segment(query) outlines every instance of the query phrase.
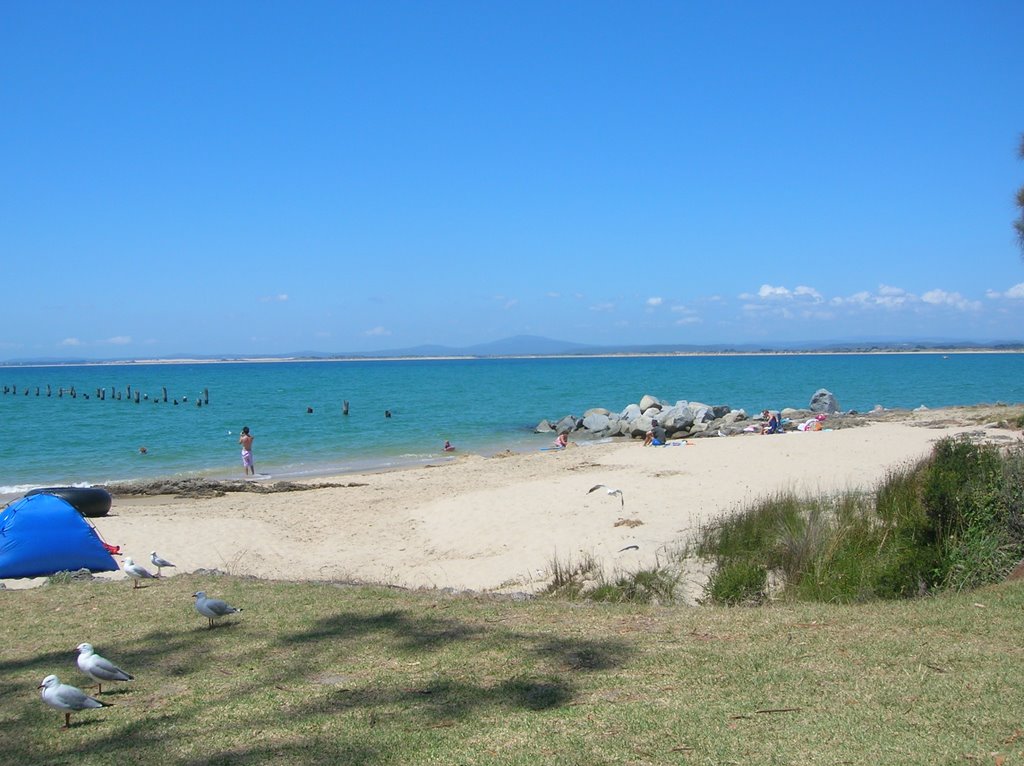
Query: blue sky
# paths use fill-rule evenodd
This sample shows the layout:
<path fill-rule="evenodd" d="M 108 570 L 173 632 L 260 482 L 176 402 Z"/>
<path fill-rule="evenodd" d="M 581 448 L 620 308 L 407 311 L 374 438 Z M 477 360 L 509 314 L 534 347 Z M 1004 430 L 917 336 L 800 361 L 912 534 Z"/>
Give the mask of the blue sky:
<path fill-rule="evenodd" d="M 1017 151 L 1024 126 L 1024 2 L 711 3 L 354 3 L 54 3 L 0 3 L 0 228 L 6 307 L 0 327 L 0 358 L 367 351 L 434 343 L 463 346 L 526 333 L 591 344 L 714 343 L 946 338 L 984 341 L 1024 339 L 1024 262 L 1013 238 L 1014 196 L 1024 177 Z"/>

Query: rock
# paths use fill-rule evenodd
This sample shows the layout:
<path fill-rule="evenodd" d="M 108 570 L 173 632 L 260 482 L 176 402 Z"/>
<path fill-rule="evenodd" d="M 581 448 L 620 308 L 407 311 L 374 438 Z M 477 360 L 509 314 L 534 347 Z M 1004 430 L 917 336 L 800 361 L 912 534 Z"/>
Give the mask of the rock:
<path fill-rule="evenodd" d="M 605 408 L 598 407 L 592 408 L 584 412 L 583 416 L 584 420 L 591 415 L 599 415 L 610 416 L 611 412 Z"/>
<path fill-rule="evenodd" d="M 694 419 L 693 414 L 689 408 L 688 404 L 684 401 L 662 410 L 657 418 L 660 424 L 670 433 L 676 432 L 688 429 L 692 424 Z"/>
<path fill-rule="evenodd" d="M 690 402 L 688 406 L 693 415 L 694 423 L 706 423 L 715 419 L 712 408 L 707 405 L 697 402 Z"/>
<path fill-rule="evenodd" d="M 738 421 L 747 420 L 747 413 L 742 409 L 738 410 L 732 410 L 725 414 L 722 419 L 724 423 L 730 425 Z"/>
<path fill-rule="evenodd" d="M 629 404 L 620 414 L 619 417 L 620 420 L 631 421 L 641 416 L 642 411 L 638 404 Z"/>
<path fill-rule="evenodd" d="M 818 389 L 811 398 L 809 407 L 812 412 L 817 413 L 834 414 L 838 412 L 840 408 L 834 395 L 826 389 Z"/>
<path fill-rule="evenodd" d="M 631 437 L 643 437 L 651 430 L 653 419 L 645 415 L 641 415 L 628 423 L 628 432 Z"/>
<path fill-rule="evenodd" d="M 725 405 L 717 405 L 712 407 L 712 411 L 714 419 L 718 419 L 722 418 L 730 412 L 731 408 Z"/>
<path fill-rule="evenodd" d="M 582 422 L 583 427 L 596 435 L 603 434 L 609 430 L 611 421 L 606 414 L 595 413 L 584 417 Z"/>
<path fill-rule="evenodd" d="M 534 433 L 548 433 L 554 430 L 554 429 L 548 420 L 542 419 L 534 429 Z"/>
<path fill-rule="evenodd" d="M 650 409 L 654 408 L 658 410 L 663 409 L 664 405 L 658 398 L 650 395 L 644 395 L 641 399 L 639 403 L 640 410 L 646 413 Z"/>
<path fill-rule="evenodd" d="M 575 431 L 578 425 L 575 416 L 568 415 L 559 420 L 555 428 L 558 433 Z"/>

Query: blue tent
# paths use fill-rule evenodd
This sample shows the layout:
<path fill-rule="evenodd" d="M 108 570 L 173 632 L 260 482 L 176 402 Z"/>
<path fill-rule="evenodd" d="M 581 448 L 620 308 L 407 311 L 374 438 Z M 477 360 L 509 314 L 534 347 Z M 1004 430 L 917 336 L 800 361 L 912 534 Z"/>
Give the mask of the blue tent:
<path fill-rule="evenodd" d="M 120 568 L 105 547 L 94 529 L 71 504 L 56 495 L 40 494 L 26 497 L 11 504 L 0 512 L 0 578 L 14 578 L 48 576 L 60 571 L 73 571 L 84 568 L 94 571 L 115 571 Z"/>

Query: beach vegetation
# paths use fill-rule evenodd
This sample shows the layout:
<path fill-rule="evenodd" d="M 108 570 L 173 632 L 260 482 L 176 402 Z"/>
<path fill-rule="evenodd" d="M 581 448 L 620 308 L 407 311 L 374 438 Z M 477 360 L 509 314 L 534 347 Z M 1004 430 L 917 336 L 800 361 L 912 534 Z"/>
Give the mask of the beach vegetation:
<path fill-rule="evenodd" d="M 548 567 L 550 581 L 544 591 L 545 595 L 564 600 L 584 600 L 611 602 L 630 602 L 643 604 L 658 603 L 670 604 L 676 600 L 676 590 L 682 578 L 682 571 L 675 567 L 664 566 L 659 563 L 652 567 L 631 572 L 615 571 L 609 574 L 597 557 L 589 553 L 582 553 L 575 561 L 571 557 L 564 560 L 553 558 Z"/>
<path fill-rule="evenodd" d="M 714 603 L 732 606 L 739 605 L 760 605 L 767 595 L 767 571 L 765 567 L 749 559 L 737 559 L 723 562 L 713 571 L 705 590 Z"/>
<path fill-rule="evenodd" d="M 506 765 L 794 763 L 816 766 L 839 764 L 1021 763 L 1024 759 L 1018 692 L 1019 637 L 1024 626 L 1024 585 L 1009 583 L 924 599 L 868 602 L 856 605 L 776 601 L 760 609 L 512 598 L 375 587 L 180 574 L 134 590 L 121 582 L 80 582 L 0 592 L 2 656 L 0 660 L 0 721 L 11 735 L 0 737 L 0 763 L 105 766 L 129 758 L 140 763 L 298 766 L 312 763 L 387 766 L 446 764 Z M 42 704 L 36 687 L 48 673 L 94 694 L 95 686 L 75 667 L 75 645 L 85 640 L 136 677 L 99 695 L 113 706 L 71 714 L 71 729 L 59 732 L 64 716 Z M 215 587 L 215 595 L 245 609 L 210 628 L 191 608 L 191 593 Z"/>
<path fill-rule="evenodd" d="M 878 598 L 906 598 L 948 589 L 962 590 L 1001 580 L 1024 555 L 1024 444 L 1004 448 L 960 438 L 939 440 L 930 456 L 917 463 L 892 470 L 872 492 L 810 498 L 787 494 L 766 498 L 700 530 L 693 550 L 702 557 L 714 560 L 716 567 L 705 590 L 710 600 L 721 604 L 752 603 L 769 596 L 765 583 L 771 574 L 783 587 L 771 590 L 771 597 L 815 601 L 860 602 Z"/>

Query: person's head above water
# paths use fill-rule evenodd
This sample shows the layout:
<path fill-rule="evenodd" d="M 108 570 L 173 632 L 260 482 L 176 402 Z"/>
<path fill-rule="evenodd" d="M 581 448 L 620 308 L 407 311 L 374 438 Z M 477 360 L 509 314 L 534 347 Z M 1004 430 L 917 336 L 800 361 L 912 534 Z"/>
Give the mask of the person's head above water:
<path fill-rule="evenodd" d="M 244 426 L 240 432 L 244 435 L 248 435 L 249 433 L 249 428 L 248 426 Z"/>

